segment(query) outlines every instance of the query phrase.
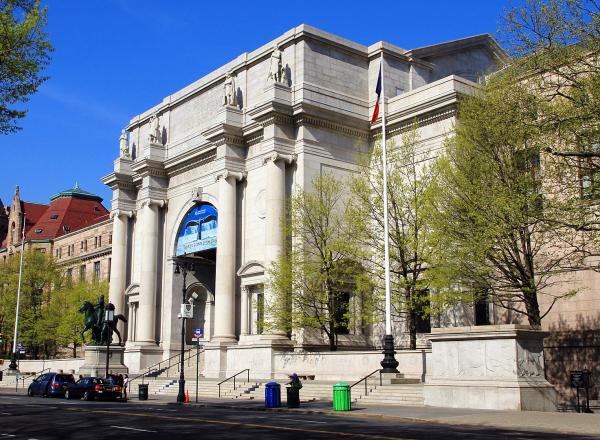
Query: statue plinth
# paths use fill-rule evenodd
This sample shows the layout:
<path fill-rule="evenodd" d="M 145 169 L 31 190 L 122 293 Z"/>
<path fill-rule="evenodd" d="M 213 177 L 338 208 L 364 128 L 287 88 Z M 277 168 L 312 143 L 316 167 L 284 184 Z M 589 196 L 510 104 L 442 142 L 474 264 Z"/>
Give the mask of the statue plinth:
<path fill-rule="evenodd" d="M 85 358 L 84 363 L 80 368 L 78 373 L 84 376 L 99 377 L 104 377 L 106 370 L 106 362 L 107 346 L 85 346 Z M 124 364 L 124 354 L 125 348 L 121 346 L 116 345 L 110 346 L 109 357 L 109 372 L 111 371 L 115 374 L 121 373 L 122 374 L 128 373 L 128 369 Z"/>

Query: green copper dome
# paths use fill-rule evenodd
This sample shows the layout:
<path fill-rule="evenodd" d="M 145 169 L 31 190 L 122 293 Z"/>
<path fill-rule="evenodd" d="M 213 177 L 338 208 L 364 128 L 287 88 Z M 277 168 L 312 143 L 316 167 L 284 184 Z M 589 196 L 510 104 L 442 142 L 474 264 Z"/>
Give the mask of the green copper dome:
<path fill-rule="evenodd" d="M 74 187 L 60 192 L 54 195 L 49 199 L 52 201 L 61 197 L 70 197 L 82 199 L 93 200 L 100 202 L 102 202 L 103 199 L 97 195 L 84 190 L 76 183 Z"/>

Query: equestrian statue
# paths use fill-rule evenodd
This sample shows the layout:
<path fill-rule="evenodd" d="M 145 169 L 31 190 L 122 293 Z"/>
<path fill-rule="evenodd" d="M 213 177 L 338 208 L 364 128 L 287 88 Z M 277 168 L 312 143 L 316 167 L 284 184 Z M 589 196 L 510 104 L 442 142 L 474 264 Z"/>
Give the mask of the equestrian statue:
<path fill-rule="evenodd" d="M 84 340 L 84 333 L 90 329 L 92 336 L 92 341 L 94 345 L 106 345 L 112 343 L 113 331 L 118 336 L 118 346 L 122 345 L 122 341 L 120 333 L 117 328 L 118 321 L 128 322 L 122 314 L 115 314 L 112 322 L 105 321 L 105 310 L 115 310 L 114 304 L 105 305 L 104 297 L 102 294 L 95 305 L 88 301 L 84 302 L 79 311 L 84 314 L 84 327 L 81 333 L 82 340 Z"/>

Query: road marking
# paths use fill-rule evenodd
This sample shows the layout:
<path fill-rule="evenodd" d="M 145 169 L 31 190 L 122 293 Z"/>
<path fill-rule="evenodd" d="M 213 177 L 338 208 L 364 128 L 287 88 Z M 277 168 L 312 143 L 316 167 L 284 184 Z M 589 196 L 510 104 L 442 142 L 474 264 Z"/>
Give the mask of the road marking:
<path fill-rule="evenodd" d="M 16 435 L 4 433 L 3 433 L 1 434 L 0 434 L 1 436 L 8 437 L 15 437 Z"/>
<path fill-rule="evenodd" d="M 4 415 L 8 415 L 9 416 L 13 414 L 5 412 L 0 412 L 0 414 Z"/>
<path fill-rule="evenodd" d="M 297 422 L 295 423 L 302 422 L 319 424 L 326 424 L 330 422 L 320 421 L 309 420 L 300 418 L 297 419 L 285 418 L 284 418 L 279 417 L 272 420 L 283 420 Z"/>
<path fill-rule="evenodd" d="M 154 433 L 158 432 L 156 431 L 148 430 L 135 428 L 129 427 L 125 427 L 121 426 L 111 425 L 112 428 L 122 429 L 136 431 Z"/>
<path fill-rule="evenodd" d="M 158 419 L 181 421 L 197 423 L 225 425 L 230 426 L 235 426 L 243 428 L 248 428 L 267 429 L 285 431 L 309 433 L 328 435 L 334 434 L 335 436 L 384 440 L 411 440 L 406 437 L 397 437 L 373 434 L 350 432 L 344 432 L 313 429 L 275 425 L 242 422 L 210 419 L 194 417 L 193 418 L 185 417 L 143 413 L 121 412 L 102 410 L 88 410 L 81 408 L 66 408 L 66 410 L 103 414 L 116 414 L 121 416 L 142 417 L 150 417 Z"/>

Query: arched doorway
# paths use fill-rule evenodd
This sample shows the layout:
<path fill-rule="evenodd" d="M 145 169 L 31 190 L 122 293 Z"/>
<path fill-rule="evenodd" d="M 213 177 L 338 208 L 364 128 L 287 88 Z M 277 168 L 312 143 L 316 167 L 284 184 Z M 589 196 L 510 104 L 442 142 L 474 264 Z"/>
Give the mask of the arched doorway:
<path fill-rule="evenodd" d="M 210 291 L 201 283 L 197 282 L 189 286 L 186 292 L 186 296 L 188 301 L 192 300 L 194 307 L 194 314 L 192 319 L 188 319 L 186 323 L 186 344 L 195 344 L 194 337 L 194 330 L 198 328 L 203 329 L 204 339 L 206 342 L 210 341 L 213 334 L 214 324 L 214 294 Z"/>
<path fill-rule="evenodd" d="M 174 244 L 175 264 L 184 264 L 187 269 L 185 290 L 186 302 L 191 302 L 194 306 L 193 318 L 187 318 L 185 325 L 185 341 L 187 345 L 195 345 L 194 336 L 194 329 L 202 329 L 205 341 L 209 341 L 212 337 L 214 332 L 214 315 L 215 299 L 214 295 L 218 215 L 216 207 L 210 203 L 202 202 L 191 207 L 185 214 L 179 223 L 176 239 Z M 181 298 L 182 278 L 176 277 L 173 284 L 173 296 L 175 304 L 180 304 Z"/>

